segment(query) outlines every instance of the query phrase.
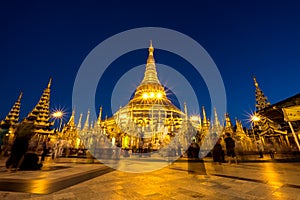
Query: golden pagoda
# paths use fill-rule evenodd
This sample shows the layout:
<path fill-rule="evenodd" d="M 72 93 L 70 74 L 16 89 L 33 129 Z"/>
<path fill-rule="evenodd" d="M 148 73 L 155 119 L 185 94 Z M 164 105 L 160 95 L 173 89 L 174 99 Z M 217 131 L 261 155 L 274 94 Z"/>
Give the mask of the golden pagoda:
<path fill-rule="evenodd" d="M 246 133 L 243 128 L 242 122 L 237 119 L 236 120 L 236 128 L 235 132 L 234 137 L 239 145 L 241 145 L 237 148 L 241 148 L 238 150 L 243 151 L 248 151 L 255 150 L 255 147 L 252 142 L 251 139 Z"/>
<path fill-rule="evenodd" d="M 130 100 L 128 104 L 121 108 L 110 118 L 100 123 L 105 130 L 105 133 L 118 142 L 121 143 L 123 148 L 138 146 L 138 142 L 142 140 L 143 142 L 148 144 L 150 143 L 154 144 L 159 143 L 168 143 L 168 140 L 179 132 L 183 121 L 186 117 L 186 114 L 176 107 L 168 98 L 164 87 L 160 82 L 157 75 L 156 66 L 154 56 L 154 49 L 150 41 L 149 53 L 146 65 L 144 76 L 140 84 L 137 88 L 132 99 Z M 126 137 L 126 141 L 124 144 L 124 137 Z"/>
<path fill-rule="evenodd" d="M 259 135 L 259 137 L 263 142 L 264 144 L 266 138 L 264 137 L 270 137 L 276 140 L 280 143 L 285 145 L 285 141 L 286 139 L 288 145 L 289 143 L 287 136 L 287 132 L 285 132 L 278 129 L 280 129 L 280 125 L 270 119 L 264 114 L 264 110 L 269 107 L 270 107 L 270 103 L 267 98 L 259 87 L 256 77 L 253 77 L 255 87 L 256 107 L 256 108 L 255 116 L 259 117 L 257 118 L 258 120 L 253 120 L 255 132 Z"/>
<path fill-rule="evenodd" d="M 13 142 L 14 137 L 14 133 L 19 122 L 20 108 L 21 104 L 22 92 L 21 92 L 17 100 L 13 106 L 10 111 L 5 118 L 5 119 L 1 121 L 1 128 L 6 129 L 8 129 L 8 134 L 5 135 L 4 142 L 3 144 L 5 145 L 10 144 Z"/>
<path fill-rule="evenodd" d="M 1 121 L 1 127 L 3 126 L 15 128 L 15 127 L 19 121 L 20 108 L 21 104 L 22 92 L 21 92 L 17 100 L 13 106 L 10 111 L 7 115 L 4 120 Z"/>
<path fill-rule="evenodd" d="M 270 106 L 270 103 L 267 98 L 259 87 L 258 83 L 255 76 L 254 78 L 253 76 L 253 79 L 255 87 L 256 91 L 255 89 L 256 105 L 255 104 L 257 111 L 259 111 L 265 108 Z"/>
<path fill-rule="evenodd" d="M 82 143 L 79 136 L 77 127 L 76 126 L 74 118 L 75 116 L 75 111 L 72 111 L 72 114 L 69 120 L 65 126 L 63 127 L 62 131 L 58 133 L 58 137 L 59 139 L 67 141 L 69 147 L 74 148 L 78 148 L 82 147 Z"/>
<path fill-rule="evenodd" d="M 230 133 L 231 136 L 233 136 L 233 127 L 230 117 L 228 113 L 226 113 L 225 116 L 225 123 L 224 132 L 226 133 Z"/>
<path fill-rule="evenodd" d="M 54 134 L 54 130 L 51 129 L 52 125 L 53 127 L 54 122 L 50 122 L 50 112 L 49 108 L 50 104 L 50 91 L 51 83 L 52 79 L 50 77 L 50 80 L 46 89 L 44 90 L 42 95 L 36 106 L 33 109 L 28 115 L 26 118 L 24 118 L 22 122 L 27 123 L 33 123 L 34 129 L 33 131 L 36 137 L 40 139 L 43 139 L 50 135 Z"/>
<path fill-rule="evenodd" d="M 203 117 L 202 122 L 202 134 L 204 134 L 204 135 L 208 133 L 210 126 L 210 121 L 207 119 L 206 114 L 205 108 L 206 107 L 202 106 L 202 113 Z"/>

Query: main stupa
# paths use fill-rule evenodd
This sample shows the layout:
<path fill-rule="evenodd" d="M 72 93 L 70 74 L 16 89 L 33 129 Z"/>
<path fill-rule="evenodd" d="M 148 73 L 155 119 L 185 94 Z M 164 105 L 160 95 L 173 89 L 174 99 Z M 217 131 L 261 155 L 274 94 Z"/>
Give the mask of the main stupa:
<path fill-rule="evenodd" d="M 149 146 L 149 142 L 153 145 L 159 143 L 165 143 L 168 138 L 175 136 L 180 129 L 181 129 L 182 121 L 187 118 L 186 107 L 184 113 L 178 108 L 168 99 L 165 88 L 160 82 L 157 75 L 156 66 L 154 56 L 154 48 L 151 41 L 150 42 L 149 53 L 147 61 L 143 79 L 140 84 L 136 89 L 133 97 L 128 104 L 118 110 L 111 118 L 107 119 L 101 123 L 104 128 L 106 133 L 117 142 L 122 143 L 122 147 L 125 148 L 137 146 L 141 140 Z"/>

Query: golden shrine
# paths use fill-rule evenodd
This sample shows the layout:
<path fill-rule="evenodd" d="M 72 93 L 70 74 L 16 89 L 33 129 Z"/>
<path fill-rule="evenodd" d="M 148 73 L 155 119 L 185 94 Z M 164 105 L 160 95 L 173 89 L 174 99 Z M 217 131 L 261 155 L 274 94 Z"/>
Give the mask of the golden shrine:
<path fill-rule="evenodd" d="M 112 141 L 123 148 L 138 148 L 139 144 L 143 143 L 144 147 L 150 144 L 155 148 L 159 148 L 158 146 L 162 147 L 170 142 L 170 138 L 178 134 L 182 128 L 183 121 L 187 116 L 186 105 L 185 108 L 185 112 L 183 112 L 174 105 L 168 98 L 164 87 L 160 82 L 157 75 L 156 66 L 154 56 L 154 49 L 150 41 L 149 53 L 147 61 L 143 80 L 137 88 L 133 97 L 128 104 L 118 110 L 112 117 L 101 122 L 101 126 Z M 180 138 L 181 142 L 187 139 Z"/>

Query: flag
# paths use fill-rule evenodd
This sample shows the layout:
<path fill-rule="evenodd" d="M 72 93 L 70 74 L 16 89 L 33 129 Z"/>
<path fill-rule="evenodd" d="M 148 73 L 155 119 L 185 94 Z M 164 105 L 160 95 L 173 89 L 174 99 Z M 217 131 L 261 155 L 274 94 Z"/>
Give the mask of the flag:
<path fill-rule="evenodd" d="M 282 108 L 284 115 L 284 120 L 287 121 L 299 121 L 300 119 L 300 107 L 299 105 L 297 106 L 293 106 L 285 108 Z"/>

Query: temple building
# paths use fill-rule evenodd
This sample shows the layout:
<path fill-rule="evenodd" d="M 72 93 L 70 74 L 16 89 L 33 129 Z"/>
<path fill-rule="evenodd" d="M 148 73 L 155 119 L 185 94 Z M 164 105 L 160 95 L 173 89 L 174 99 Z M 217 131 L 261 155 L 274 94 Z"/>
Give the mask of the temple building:
<path fill-rule="evenodd" d="M 236 136 L 234 133 L 233 127 L 228 114 L 226 114 L 226 122 L 224 128 L 219 121 L 216 109 L 214 107 L 214 119 L 212 122 L 207 118 L 204 105 L 202 108 L 202 119 L 200 115 L 188 116 L 187 106 L 184 102 L 184 111 L 182 111 L 173 104 L 168 98 L 164 87 L 160 82 L 157 75 L 156 66 L 154 56 L 154 49 L 151 42 L 143 79 L 136 89 L 134 94 L 127 104 L 114 113 L 112 117 L 102 120 L 102 108 L 100 108 L 99 116 L 97 122 L 89 123 L 89 110 L 87 113 L 86 119 L 82 129 L 81 124 L 82 115 L 80 115 L 77 130 L 84 145 L 89 149 L 100 147 L 104 144 L 107 139 L 113 146 L 118 146 L 124 149 L 130 149 L 139 148 L 141 144 L 146 148 L 150 146 L 157 150 L 172 143 L 179 144 L 183 147 L 187 147 L 193 139 L 207 147 L 212 148 L 215 142 L 215 138 L 224 135 L 225 131 L 229 132 L 243 144 L 244 149 L 248 149 L 250 139 L 243 130 L 242 123 L 238 124 L 239 128 Z"/>
<path fill-rule="evenodd" d="M 183 112 L 172 103 L 168 98 L 164 87 L 160 82 L 157 75 L 156 66 L 154 56 L 154 49 L 151 41 L 149 51 L 144 77 L 140 84 L 137 88 L 132 99 L 130 100 L 128 104 L 121 108 L 110 118 L 101 123 L 103 128 L 104 126 L 106 134 L 117 142 L 122 143 L 122 148 L 137 147 L 141 141 L 145 144 L 149 144 L 154 145 L 158 144 L 168 143 L 171 137 L 177 135 L 182 127 L 183 122 L 187 117 L 187 113 Z M 127 139 L 123 139 L 125 136 Z"/>

